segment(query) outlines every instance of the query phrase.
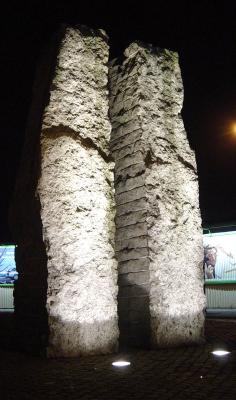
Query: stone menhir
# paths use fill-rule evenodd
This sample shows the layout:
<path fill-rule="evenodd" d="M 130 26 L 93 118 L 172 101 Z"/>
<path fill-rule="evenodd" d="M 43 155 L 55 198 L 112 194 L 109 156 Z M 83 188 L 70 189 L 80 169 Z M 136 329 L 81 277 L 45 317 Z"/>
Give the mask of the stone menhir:
<path fill-rule="evenodd" d="M 198 195 L 198 182 L 195 156 L 189 145 L 181 116 L 183 97 L 183 89 L 177 53 L 140 44 L 134 42 L 125 52 L 125 58 L 121 66 L 116 59 L 111 63 L 110 74 L 110 116 L 112 123 L 111 149 L 115 160 L 116 221 L 116 252 L 119 264 L 118 269 L 119 279 L 118 309 L 121 345 L 150 346 L 159 347 L 201 342 L 203 333 L 205 297 L 203 290 L 202 256 L 203 252 L 201 224 Z"/>
<path fill-rule="evenodd" d="M 117 309 L 117 265 L 114 248 L 114 236 L 115 232 L 114 213 L 113 163 L 109 156 L 109 146 L 111 127 L 108 115 L 108 90 L 107 86 L 108 72 L 108 50 L 107 39 L 103 31 L 95 32 L 86 28 L 72 28 L 64 27 L 45 50 L 38 70 L 29 119 L 22 165 L 17 184 L 12 214 L 12 223 L 17 245 L 16 261 L 19 274 L 19 279 L 15 292 L 15 308 L 18 326 L 23 345 L 37 349 L 47 346 L 48 356 L 76 356 L 80 354 L 94 354 L 111 352 L 117 348 L 118 332 Z"/>

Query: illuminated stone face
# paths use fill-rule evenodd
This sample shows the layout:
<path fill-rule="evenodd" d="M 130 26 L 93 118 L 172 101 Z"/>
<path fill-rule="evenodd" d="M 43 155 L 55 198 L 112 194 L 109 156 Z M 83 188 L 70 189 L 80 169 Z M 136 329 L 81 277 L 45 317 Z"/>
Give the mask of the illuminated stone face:
<path fill-rule="evenodd" d="M 56 73 L 52 83 L 49 103 L 45 110 L 41 138 L 41 177 L 39 181 L 37 191 L 40 200 L 43 235 L 48 257 L 48 282 L 47 307 L 50 333 L 48 351 L 48 356 L 74 356 L 81 354 L 104 353 L 116 350 L 118 337 L 117 316 L 117 283 L 116 269 L 117 265 L 114 254 L 114 214 L 113 165 L 108 156 L 108 147 L 111 129 L 108 116 L 107 68 L 108 48 L 102 37 L 91 33 L 84 35 L 77 29 L 67 29 L 63 38 L 57 61 Z"/>
<path fill-rule="evenodd" d="M 126 59 L 121 67 L 113 63 L 110 69 L 110 93 L 108 93 L 108 48 L 104 31 L 95 32 L 84 28 L 64 28 L 57 37 L 58 47 L 53 42 L 46 52 L 36 80 L 34 97 L 27 129 L 25 151 L 17 187 L 15 224 L 19 278 L 16 290 L 16 315 L 25 337 L 25 348 L 30 348 L 29 338 L 36 337 L 35 346 L 40 350 L 46 346 L 48 356 L 76 356 L 82 354 L 97 354 L 116 351 L 118 341 L 118 313 L 120 332 L 120 344 L 135 346 L 167 346 L 201 341 L 204 318 L 202 312 L 205 305 L 202 265 L 203 253 L 201 225 L 198 201 L 198 189 L 195 157 L 189 146 L 180 114 L 183 100 L 183 90 L 177 54 L 133 43 L 125 52 Z M 119 263 L 118 286 L 117 281 L 117 258 Z"/>
<path fill-rule="evenodd" d="M 126 58 L 122 66 L 113 65 L 110 72 L 110 82 L 111 88 L 110 111 L 113 126 L 112 137 L 112 148 L 115 161 L 115 180 L 117 216 L 116 246 L 119 265 L 119 313 L 121 340 L 138 345 L 147 343 L 149 333 L 154 346 L 167 346 L 201 341 L 203 332 L 205 297 L 203 291 L 203 281 L 202 262 L 203 252 L 201 222 L 198 198 L 198 187 L 195 157 L 188 143 L 181 116 L 183 97 L 182 81 L 176 53 L 133 43 L 125 52 Z"/>

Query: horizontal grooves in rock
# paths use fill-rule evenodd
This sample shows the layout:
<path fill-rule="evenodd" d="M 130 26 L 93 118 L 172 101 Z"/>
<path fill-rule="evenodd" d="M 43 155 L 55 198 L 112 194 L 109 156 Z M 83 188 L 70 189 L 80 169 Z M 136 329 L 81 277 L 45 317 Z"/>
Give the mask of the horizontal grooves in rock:
<path fill-rule="evenodd" d="M 115 162 L 116 160 L 116 168 L 118 168 L 120 164 L 124 166 L 126 164 L 127 160 L 131 160 L 132 158 L 132 162 L 134 159 L 136 164 L 137 157 L 139 162 L 140 159 L 141 161 L 143 160 L 143 156 L 142 152 L 139 147 L 137 150 L 133 150 L 133 151 L 121 157 L 116 157 Z M 130 163 L 129 165 L 131 165 Z"/>
<path fill-rule="evenodd" d="M 121 193 L 127 192 L 134 189 L 144 186 L 145 181 L 145 177 L 144 174 L 142 174 L 135 177 L 126 178 L 125 180 L 117 181 L 116 182 L 116 195 L 118 195 Z"/>
<path fill-rule="evenodd" d="M 139 104 L 132 103 L 130 104 L 130 108 L 128 108 L 124 106 L 124 102 L 121 101 L 119 104 L 115 103 L 115 104 L 111 110 L 110 108 L 110 114 L 114 121 L 115 122 L 119 121 L 123 123 L 127 121 L 127 117 L 130 120 L 137 116 L 136 115 L 140 107 Z M 122 122 L 122 118 L 123 116 L 124 120 Z"/>
<path fill-rule="evenodd" d="M 147 247 L 148 243 L 148 240 L 146 235 L 138 235 L 140 236 L 135 236 L 131 238 L 127 239 L 125 238 L 120 240 L 116 240 L 115 248 L 116 252 L 120 252 L 123 250 L 129 250 L 134 249 Z"/>
<path fill-rule="evenodd" d="M 146 209 L 141 209 L 141 210 L 129 212 L 120 216 L 116 216 L 115 221 L 118 228 L 120 227 L 127 226 L 135 224 L 139 222 L 144 222 L 146 219 Z"/>
<path fill-rule="evenodd" d="M 127 122 L 122 124 L 120 123 L 114 123 L 114 125 L 112 121 L 113 127 L 113 131 L 111 135 L 111 144 L 118 141 L 118 139 L 121 139 L 130 134 L 131 134 L 136 131 L 140 131 L 141 128 L 139 119 L 138 118 L 134 121 L 127 121 Z"/>
<path fill-rule="evenodd" d="M 129 190 L 122 193 L 120 193 L 115 196 L 116 198 L 116 202 L 118 206 L 121 205 L 126 204 L 135 200 L 142 199 L 140 198 L 145 198 L 145 186 L 140 186 Z"/>
<path fill-rule="evenodd" d="M 144 159 L 141 124 L 140 123 L 140 95 L 137 83 L 137 75 L 132 74 L 132 69 L 136 65 L 132 62 L 121 67 L 123 74 L 121 79 L 117 68 L 118 79 L 112 79 L 113 93 L 117 95 L 112 97 L 111 104 L 112 110 L 110 114 L 112 122 L 111 149 L 115 162 L 115 173 L 116 225 L 116 242 L 115 246 L 118 263 L 118 283 L 119 287 L 118 298 L 118 307 L 121 344 L 125 337 L 130 339 L 133 345 L 144 342 L 144 337 L 148 338 L 149 322 L 149 260 L 146 214 L 145 161 Z M 131 73 L 133 78 L 128 81 L 127 77 Z"/>
<path fill-rule="evenodd" d="M 142 159 L 140 157 L 140 161 L 138 161 L 134 162 L 134 160 L 130 160 L 131 162 L 127 165 L 121 164 L 120 168 L 117 168 L 115 175 L 116 177 L 120 175 L 122 175 L 122 173 L 128 175 L 131 171 L 131 175 L 129 176 L 134 176 L 138 175 L 139 172 L 144 170 L 145 165 Z M 138 170 L 138 172 L 135 171 Z"/>
<path fill-rule="evenodd" d="M 119 276 L 123 276 L 133 274 L 139 274 L 143 272 L 148 272 L 149 275 L 149 270 L 147 269 L 139 269 L 139 270 L 128 272 L 121 272 L 121 269 L 119 272 Z"/>
<path fill-rule="evenodd" d="M 115 182 L 130 178 L 142 175 L 146 168 L 144 162 L 138 162 L 138 163 L 128 166 L 122 169 L 116 170 L 115 173 Z"/>
<path fill-rule="evenodd" d="M 132 203 L 135 207 L 136 202 L 140 200 L 140 201 L 144 199 L 145 199 L 144 195 L 143 197 L 139 197 L 139 199 L 135 199 L 127 201 L 126 202 L 121 204 L 117 204 L 117 208 L 118 206 L 119 208 L 123 206 L 130 205 Z"/>
<path fill-rule="evenodd" d="M 122 299 L 128 301 L 126 300 L 134 299 L 147 298 L 149 301 L 149 292 L 145 293 L 141 293 L 140 295 L 140 291 L 138 294 L 131 294 L 130 292 L 126 295 L 124 295 L 120 293 L 118 294 L 119 298 L 119 304 Z M 141 315 L 141 312 L 140 313 Z M 122 316 L 121 317 L 122 319 Z"/>
<path fill-rule="evenodd" d="M 141 140 L 140 137 L 140 129 L 134 131 L 127 136 L 123 137 L 116 143 L 115 144 L 115 139 L 112 148 L 113 154 L 115 155 L 117 151 L 124 149 L 133 145 L 137 143 L 136 142 Z"/>
<path fill-rule="evenodd" d="M 149 262 L 150 262 L 149 258 L 144 256 L 145 257 L 140 257 L 136 259 L 121 261 L 123 262 L 120 261 L 118 266 L 119 272 L 119 274 L 134 273 L 138 272 L 147 271 L 149 270 Z"/>
<path fill-rule="evenodd" d="M 119 287 L 124 286 L 141 285 L 141 286 L 149 284 L 149 271 L 138 271 L 135 273 L 131 273 L 123 274 L 119 275 L 118 280 Z"/>
<path fill-rule="evenodd" d="M 146 222 L 141 222 L 143 223 L 139 223 L 132 225 L 118 228 L 116 232 L 116 240 L 123 240 L 140 236 L 147 235 L 147 227 Z"/>
<path fill-rule="evenodd" d="M 120 160 L 127 156 L 132 154 L 138 151 L 140 151 L 142 143 L 139 137 L 138 139 L 133 142 L 125 144 L 119 148 L 114 150 L 113 148 L 113 156 L 115 160 Z"/>
<path fill-rule="evenodd" d="M 147 247 L 143 247 L 145 248 L 139 248 L 127 250 L 127 249 L 121 251 L 117 253 L 116 252 L 117 256 L 119 262 L 123 261 L 132 260 L 136 260 L 143 257 L 147 257 L 149 254 Z"/>
<path fill-rule="evenodd" d="M 131 201 L 121 205 L 117 205 L 117 211 L 116 215 L 119 216 L 125 215 L 125 214 L 142 210 L 146 210 L 146 198 L 143 197 L 143 198 L 136 200 Z"/>
<path fill-rule="evenodd" d="M 126 83 L 126 87 L 128 82 L 130 84 L 136 83 L 138 75 L 138 72 L 130 73 L 129 69 L 127 72 L 127 69 L 122 77 L 122 74 L 118 75 L 118 78 L 116 82 L 118 88 L 120 88 L 122 85 L 122 83 Z"/>
<path fill-rule="evenodd" d="M 117 115 L 121 115 L 132 113 L 133 110 L 137 110 L 140 106 L 141 105 L 137 104 L 137 100 L 139 103 L 139 100 L 140 96 L 133 95 L 131 98 L 124 101 L 123 98 L 119 101 L 113 102 L 113 107 L 109 109 L 110 115 L 111 117 L 115 116 L 117 113 Z"/>

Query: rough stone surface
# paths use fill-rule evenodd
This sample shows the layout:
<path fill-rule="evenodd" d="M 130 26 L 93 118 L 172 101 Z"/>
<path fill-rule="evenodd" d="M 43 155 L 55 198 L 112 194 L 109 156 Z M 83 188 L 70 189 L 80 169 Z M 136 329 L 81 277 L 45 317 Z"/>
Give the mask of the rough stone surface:
<path fill-rule="evenodd" d="M 181 116 L 183 97 L 182 83 L 177 54 L 169 51 L 154 48 L 134 42 L 125 52 L 125 59 L 122 65 L 117 65 L 116 61 L 112 62 L 110 74 L 110 115 L 113 128 L 111 142 L 111 147 L 115 160 L 115 180 L 117 216 L 116 250 L 119 263 L 119 320 L 122 340 L 134 345 L 147 344 L 148 330 L 151 326 L 151 341 L 154 346 L 168 346 L 201 341 L 203 332 L 205 297 L 203 291 L 202 256 L 202 236 L 198 197 L 198 186 L 196 164 L 194 154 L 189 146 Z"/>
<path fill-rule="evenodd" d="M 166 346 L 201 342 L 203 328 L 205 299 L 203 292 L 201 219 L 199 212 L 197 174 L 194 154 L 189 146 L 181 117 L 183 90 L 177 55 L 171 52 L 133 43 L 125 52 L 125 59 L 122 65 L 112 62 L 110 70 L 110 118 L 112 122 L 112 136 L 108 112 L 107 64 L 108 48 L 104 32 L 83 28 L 64 28 L 55 37 L 44 52 L 35 85 L 26 135 L 26 142 L 12 209 L 12 225 L 17 246 L 16 257 L 19 278 L 15 291 L 16 324 L 22 347 L 38 352 L 47 347 L 48 356 L 72 356 L 110 352 L 116 350 L 118 337 L 117 296 L 117 258 L 119 262 L 118 275 L 118 308 L 121 346 Z M 115 227 L 114 222 L 115 207 L 113 175 L 114 163 L 110 155 L 110 149 L 115 161 L 116 215 L 116 239 L 114 244 Z"/>
<path fill-rule="evenodd" d="M 45 300 L 48 318 L 49 337 L 47 351 L 48 356 L 76 356 L 80 354 L 96 354 L 116 351 L 118 336 L 117 307 L 117 265 L 114 248 L 114 235 L 115 231 L 114 218 L 115 209 L 114 204 L 113 172 L 114 164 L 109 157 L 109 143 L 111 128 L 108 116 L 108 90 L 107 86 L 108 68 L 108 48 L 105 35 L 102 31 L 95 32 L 84 28 L 65 28 L 61 35 L 54 74 L 51 81 L 49 99 L 42 118 L 42 127 L 37 139 L 40 143 L 39 175 L 36 181 L 36 193 L 40 206 L 40 216 L 42 223 L 43 241 L 47 258 L 46 268 L 47 274 L 47 289 Z"/>

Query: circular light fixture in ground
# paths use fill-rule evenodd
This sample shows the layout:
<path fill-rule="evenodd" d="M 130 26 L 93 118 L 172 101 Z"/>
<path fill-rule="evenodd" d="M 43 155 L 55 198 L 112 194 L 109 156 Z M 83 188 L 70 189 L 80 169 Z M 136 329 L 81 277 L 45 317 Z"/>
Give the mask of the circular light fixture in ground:
<path fill-rule="evenodd" d="M 125 367 L 130 365 L 131 363 L 127 361 L 116 361 L 112 363 L 112 366 L 119 367 Z"/>
<path fill-rule="evenodd" d="M 224 350 L 216 350 L 211 353 L 217 356 L 224 356 L 229 354 L 231 352 Z"/>

